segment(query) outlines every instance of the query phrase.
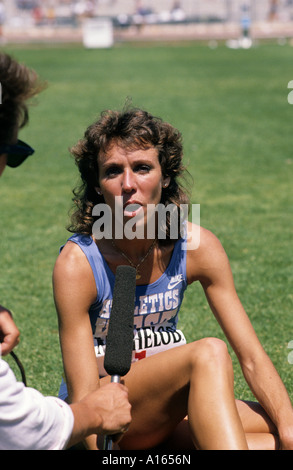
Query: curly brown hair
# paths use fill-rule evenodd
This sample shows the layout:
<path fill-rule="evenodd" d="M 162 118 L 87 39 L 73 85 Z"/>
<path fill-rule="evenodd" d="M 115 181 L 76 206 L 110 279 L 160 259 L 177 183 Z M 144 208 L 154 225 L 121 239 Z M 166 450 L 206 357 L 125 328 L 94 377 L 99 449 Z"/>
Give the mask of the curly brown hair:
<path fill-rule="evenodd" d="M 27 101 L 35 96 L 46 87 L 46 83 L 40 80 L 36 72 L 32 69 L 30 69 L 24 65 L 19 63 L 9 55 L 5 53 L 0 53 L 0 82 L 1 86 L 0 115 L 0 143 L 13 144 L 16 137 L 17 130 L 25 126 L 28 122 L 29 118 Z"/>
<path fill-rule="evenodd" d="M 73 190 L 75 209 L 71 219 L 71 224 L 68 228 L 69 232 L 91 235 L 93 223 L 97 218 L 92 215 L 92 210 L 95 205 L 104 202 L 103 196 L 98 195 L 95 188 L 99 186 L 99 180 L 98 159 L 99 155 L 105 154 L 113 143 L 128 150 L 145 149 L 152 147 L 157 149 L 163 177 L 170 177 L 170 183 L 168 187 L 163 189 L 161 203 L 165 205 L 172 204 L 178 207 L 182 204 L 189 204 L 189 198 L 187 192 L 179 181 L 186 169 L 183 164 L 183 150 L 181 133 L 169 124 L 141 109 L 133 108 L 120 111 L 107 110 L 102 113 L 99 120 L 87 128 L 84 136 L 71 150 L 79 170 L 82 182 L 80 186 Z M 167 220 L 167 234 L 169 233 Z"/>

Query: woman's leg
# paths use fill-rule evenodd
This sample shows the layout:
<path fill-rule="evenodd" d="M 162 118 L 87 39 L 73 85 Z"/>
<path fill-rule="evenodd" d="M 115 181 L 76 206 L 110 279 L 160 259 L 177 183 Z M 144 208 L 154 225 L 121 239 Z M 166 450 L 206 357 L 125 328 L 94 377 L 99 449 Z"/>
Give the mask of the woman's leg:
<path fill-rule="evenodd" d="M 188 419 L 184 419 L 186 420 L 181 421 L 170 437 L 159 446 L 151 450 L 168 451 L 184 451 L 197 450 L 193 443 L 191 437 L 189 426 Z M 246 438 L 248 445 L 249 450 L 278 450 L 278 439 L 276 435 L 266 432 L 268 433 L 246 433 Z"/>
<path fill-rule="evenodd" d="M 140 449 L 153 447 L 159 444 L 169 437 L 180 422 L 188 415 L 191 434 L 195 446 L 200 449 L 246 449 L 247 445 L 244 433 L 235 402 L 233 386 L 233 372 L 231 360 L 224 342 L 213 338 L 208 338 L 161 353 L 133 364 L 130 371 L 123 379 L 129 390 L 129 398 L 132 405 L 132 422 L 127 433 L 120 442 L 121 449 Z M 110 379 L 102 379 L 101 383 Z"/>
<path fill-rule="evenodd" d="M 277 450 L 279 447 L 279 443 L 275 427 L 262 407 L 256 402 L 236 400 L 236 404 L 245 433 L 249 450 Z M 169 438 L 161 445 L 160 449 L 165 450 L 189 450 L 193 448 L 193 444 L 189 427 L 188 419 L 186 418 L 180 423 Z"/>
<path fill-rule="evenodd" d="M 278 449 L 279 444 L 276 427 L 272 422 L 265 411 L 258 402 L 236 400 L 236 404 L 243 427 L 247 437 L 249 449 L 254 450 L 274 450 Z"/>
<path fill-rule="evenodd" d="M 246 436 L 248 444 L 249 450 L 278 450 L 278 438 L 274 434 L 268 433 L 247 433 Z"/>
<path fill-rule="evenodd" d="M 193 436 L 193 440 L 198 448 L 203 449 L 243 449 L 248 448 L 243 429 L 235 403 L 234 394 L 234 378 L 232 364 L 230 357 L 224 343 L 213 340 L 201 355 L 201 359 L 196 365 L 195 373 L 192 374 L 189 397 L 188 415 L 191 432 Z"/>

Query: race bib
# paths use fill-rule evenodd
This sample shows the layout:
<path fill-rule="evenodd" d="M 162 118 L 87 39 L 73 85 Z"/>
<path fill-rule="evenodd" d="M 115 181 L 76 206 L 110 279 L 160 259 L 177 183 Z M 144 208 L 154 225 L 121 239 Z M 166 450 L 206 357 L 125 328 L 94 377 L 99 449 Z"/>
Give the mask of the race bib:
<path fill-rule="evenodd" d="M 186 340 L 181 330 L 174 330 L 171 328 L 162 328 L 162 327 L 157 330 L 153 328 L 143 328 L 135 331 L 133 341 L 132 362 L 135 362 L 172 348 L 186 344 Z M 104 358 L 106 345 L 101 338 L 94 338 L 94 344 L 98 365 L 100 378 L 107 374 L 104 368 Z"/>

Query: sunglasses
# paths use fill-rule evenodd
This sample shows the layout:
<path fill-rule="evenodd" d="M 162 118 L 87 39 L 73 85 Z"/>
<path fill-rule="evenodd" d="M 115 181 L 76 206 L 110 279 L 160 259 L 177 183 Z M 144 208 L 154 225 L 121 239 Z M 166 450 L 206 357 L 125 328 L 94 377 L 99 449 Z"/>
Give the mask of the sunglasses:
<path fill-rule="evenodd" d="M 0 144 L 0 154 L 7 154 L 7 165 L 13 168 L 17 167 L 23 163 L 25 159 L 34 153 L 34 149 L 29 146 L 29 145 L 18 139 L 17 144 L 13 145 L 5 144 Z"/>

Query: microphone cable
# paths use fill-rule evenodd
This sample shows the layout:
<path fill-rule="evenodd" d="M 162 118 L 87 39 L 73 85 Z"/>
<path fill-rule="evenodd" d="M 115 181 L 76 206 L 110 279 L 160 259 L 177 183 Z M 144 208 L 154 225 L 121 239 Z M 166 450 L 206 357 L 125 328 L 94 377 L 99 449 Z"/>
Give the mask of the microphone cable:
<path fill-rule="evenodd" d="M 22 379 L 22 381 L 25 386 L 27 386 L 26 376 L 25 371 L 23 365 L 16 354 L 12 351 L 11 350 L 10 354 L 16 363 L 20 371 Z"/>

